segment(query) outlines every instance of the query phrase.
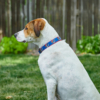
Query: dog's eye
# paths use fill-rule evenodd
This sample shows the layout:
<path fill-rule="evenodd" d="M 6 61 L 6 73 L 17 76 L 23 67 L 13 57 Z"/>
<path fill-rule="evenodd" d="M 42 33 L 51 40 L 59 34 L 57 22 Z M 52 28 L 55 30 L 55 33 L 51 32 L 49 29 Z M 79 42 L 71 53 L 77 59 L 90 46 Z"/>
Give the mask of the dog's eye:
<path fill-rule="evenodd" d="M 25 30 L 29 29 L 27 28 L 26 26 Z"/>

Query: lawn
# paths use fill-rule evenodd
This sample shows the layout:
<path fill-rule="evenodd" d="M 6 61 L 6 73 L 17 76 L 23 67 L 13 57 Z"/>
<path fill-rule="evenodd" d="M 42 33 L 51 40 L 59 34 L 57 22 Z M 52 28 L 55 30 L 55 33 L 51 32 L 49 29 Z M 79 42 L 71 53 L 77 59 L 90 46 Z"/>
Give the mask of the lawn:
<path fill-rule="evenodd" d="M 34 56 L 30 55 L 21 54 L 19 55 L 0 55 L 0 100 L 7 100 L 7 97 L 8 99 L 10 95 L 11 97 L 11 99 L 9 100 L 47 100 L 46 93 L 46 87 L 43 79 L 38 66 L 37 62 L 38 56 Z M 80 56 L 79 58 L 85 67 L 90 76 L 92 80 L 96 86 L 99 92 L 100 92 L 100 56 L 91 56 L 87 55 L 85 56 Z"/>

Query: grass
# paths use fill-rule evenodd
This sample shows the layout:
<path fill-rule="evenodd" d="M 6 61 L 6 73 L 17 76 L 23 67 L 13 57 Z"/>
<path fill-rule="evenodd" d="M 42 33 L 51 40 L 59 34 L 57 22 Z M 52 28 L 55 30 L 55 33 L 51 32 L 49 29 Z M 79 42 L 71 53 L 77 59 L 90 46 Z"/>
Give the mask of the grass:
<path fill-rule="evenodd" d="M 97 89 L 99 92 L 100 94 L 100 55 L 97 56 L 97 55 L 92 56 L 94 55 L 90 56 L 92 55 L 86 55 L 84 56 L 80 56 L 79 58 L 80 60 L 83 64 L 89 75 L 91 79 L 95 85 Z"/>
<path fill-rule="evenodd" d="M 24 55 L 26 54 L 14 55 L 9 54 L 7 55 L 0 55 L 0 100 L 7 100 L 8 97 L 11 96 L 11 99 L 9 100 L 47 100 L 46 93 L 46 87 L 43 79 L 38 66 L 37 62 L 38 56 Z M 79 58 L 85 67 L 89 74 L 92 80 L 96 86 L 99 92 L 100 92 L 100 56 L 91 56 L 87 55 L 85 56 L 80 56 Z"/>
<path fill-rule="evenodd" d="M 38 57 L 36 56 L 32 57 L 34 56 L 22 55 L 0 55 L 0 100 L 6 100 L 7 95 L 8 96 L 12 96 L 12 99 L 10 100 L 46 100 L 46 89 L 45 84 L 44 82 L 38 66 L 37 63 L 37 61 Z"/>

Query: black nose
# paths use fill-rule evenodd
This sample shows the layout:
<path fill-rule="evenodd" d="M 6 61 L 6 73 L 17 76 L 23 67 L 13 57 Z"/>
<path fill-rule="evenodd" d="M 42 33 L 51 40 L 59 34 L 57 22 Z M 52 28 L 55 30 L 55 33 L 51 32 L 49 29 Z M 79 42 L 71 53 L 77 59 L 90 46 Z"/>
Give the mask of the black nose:
<path fill-rule="evenodd" d="M 17 37 L 17 33 L 14 34 L 15 38 Z"/>

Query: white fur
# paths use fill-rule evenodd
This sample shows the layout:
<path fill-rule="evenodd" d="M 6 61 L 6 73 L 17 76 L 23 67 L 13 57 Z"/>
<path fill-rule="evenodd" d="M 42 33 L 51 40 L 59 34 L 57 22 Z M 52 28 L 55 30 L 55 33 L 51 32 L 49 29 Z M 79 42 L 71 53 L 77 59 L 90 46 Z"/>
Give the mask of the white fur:
<path fill-rule="evenodd" d="M 86 71 L 81 63 L 78 58 L 68 44 L 63 41 L 63 40 L 56 43 L 45 50 L 40 54 L 38 61 L 39 66 L 45 82 L 47 87 L 48 100 L 84 100 L 100 100 L 100 95 L 89 77 Z M 44 28 L 41 32 L 41 36 L 33 42 L 36 44 L 40 47 L 47 43 L 48 42 L 58 36 L 57 32 L 54 29 L 48 22 L 44 19 L 46 22 L 46 24 Z"/>
<path fill-rule="evenodd" d="M 21 42 L 25 40 L 24 31 L 25 30 L 21 30 L 20 32 L 19 30 L 17 37 L 16 36 L 17 41 Z"/>

